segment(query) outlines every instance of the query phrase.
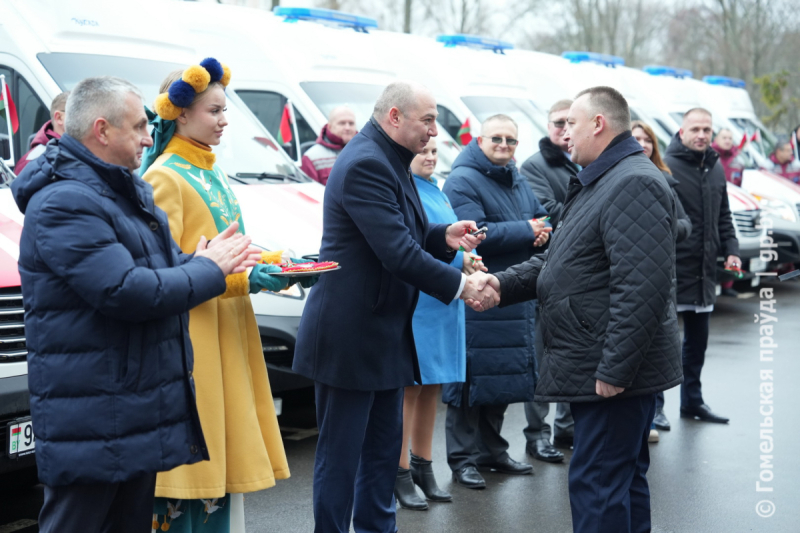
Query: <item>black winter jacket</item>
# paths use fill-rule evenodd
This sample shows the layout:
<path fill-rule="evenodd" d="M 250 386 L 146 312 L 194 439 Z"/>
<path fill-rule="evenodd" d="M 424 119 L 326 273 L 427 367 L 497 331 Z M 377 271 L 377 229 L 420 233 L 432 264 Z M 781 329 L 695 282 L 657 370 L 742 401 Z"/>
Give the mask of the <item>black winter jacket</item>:
<path fill-rule="evenodd" d="M 719 156 L 710 146 L 703 152 L 694 151 L 684 146 L 677 133 L 667 150 L 664 158 L 678 183 L 675 189 L 682 204 L 692 223 L 692 231 L 689 237 L 676 245 L 677 283 L 677 303 L 704 307 L 715 303 L 716 267 L 718 256 L 739 255 L 739 246 L 736 238 L 728 200 L 724 170 L 718 162 Z"/>
<path fill-rule="evenodd" d="M 592 163 L 583 169 L 571 183 L 565 210 L 548 252 L 496 275 L 501 285 L 501 307 L 538 297 L 540 306 L 539 318 L 544 345 L 535 400 L 582 402 L 603 400 L 595 391 L 596 379 L 625 388 L 622 397 L 653 393 L 671 388 L 683 381 L 675 300 L 674 232 L 676 227 L 676 209 L 673 196 L 662 174 L 644 155 L 640 146 L 629 134 L 620 136 Z"/>
<path fill-rule="evenodd" d="M 677 224 L 675 236 L 676 242 L 682 242 L 691 234 L 692 228 L 692 224 L 690 219 L 686 213 L 675 189 L 677 188 L 678 182 L 669 172 L 661 171 L 671 189 L 676 203 L 676 212 Z"/>
<path fill-rule="evenodd" d="M 473 140 L 458 156 L 443 189 L 459 219 L 476 221 L 477 225 L 489 227 L 486 238 L 476 250 L 491 273 L 500 271 L 528 259 L 536 250 L 533 246 L 535 237 L 528 220 L 548 215 L 512 162 L 503 167 L 492 164 Z M 470 405 L 498 405 L 532 400 L 534 391 L 535 353 L 534 338 L 535 316 L 535 303 L 530 302 L 515 307 L 478 313 L 468 308 L 466 312 L 466 322 L 469 401 Z M 443 400 L 454 405 L 460 404 L 462 383 L 444 386 Z"/>
<path fill-rule="evenodd" d="M 526 178 L 537 198 L 542 204 L 551 218 L 550 221 L 555 228 L 561 215 L 566 197 L 569 180 L 579 172 L 579 168 L 567 158 L 562 150 L 547 137 L 543 137 L 539 142 L 540 151 L 529 158 L 520 166 L 520 171 Z"/>

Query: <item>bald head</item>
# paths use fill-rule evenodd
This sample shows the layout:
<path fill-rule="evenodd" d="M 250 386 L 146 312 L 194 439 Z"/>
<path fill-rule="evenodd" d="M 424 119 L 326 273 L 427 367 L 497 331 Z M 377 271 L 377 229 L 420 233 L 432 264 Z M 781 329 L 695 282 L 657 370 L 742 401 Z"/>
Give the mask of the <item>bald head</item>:
<path fill-rule="evenodd" d="M 355 113 L 348 107 L 343 105 L 334 108 L 329 114 L 327 132 L 341 138 L 342 143 L 346 145 L 353 137 L 357 133 Z"/>
<path fill-rule="evenodd" d="M 436 107 L 436 102 L 431 92 L 424 86 L 416 82 L 408 81 L 396 81 L 387 86 L 376 102 L 373 113 L 373 117 L 393 140 L 416 154 L 421 153 L 431 137 L 438 135 L 436 120 L 438 113 Z"/>

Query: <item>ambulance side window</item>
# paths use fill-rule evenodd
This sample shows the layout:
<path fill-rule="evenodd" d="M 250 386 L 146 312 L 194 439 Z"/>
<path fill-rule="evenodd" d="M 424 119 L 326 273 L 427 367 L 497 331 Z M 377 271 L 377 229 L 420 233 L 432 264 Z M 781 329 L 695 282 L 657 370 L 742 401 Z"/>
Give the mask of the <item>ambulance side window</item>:
<path fill-rule="evenodd" d="M 441 105 L 437 105 L 437 110 L 439 114 L 437 118 L 437 121 L 441 127 L 445 129 L 454 139 L 458 139 L 458 131 L 460 130 L 462 123 L 458 119 L 454 113 L 447 108 Z"/>
<path fill-rule="evenodd" d="M 32 137 L 42 126 L 46 122 L 50 119 L 50 114 L 49 107 L 45 106 L 37 96 L 29 85 L 22 77 L 18 77 L 18 89 L 19 99 L 17 103 L 19 115 L 19 127 L 20 141 L 24 148 L 23 153 L 27 151 Z"/>
<path fill-rule="evenodd" d="M 0 65 L 0 74 L 4 74 L 8 90 L 16 109 L 19 126 L 18 130 L 14 135 L 14 145 L 15 159 L 18 160 L 28 149 L 33 136 L 49 118 L 49 107 L 44 105 L 25 80 L 12 69 Z M 8 110 L 8 105 L 0 117 L 0 140 L 8 140 L 8 128 L 5 114 Z"/>
<path fill-rule="evenodd" d="M 269 91 L 241 90 L 237 93 L 272 136 L 278 139 L 283 111 L 288 99 L 279 93 Z M 316 140 L 317 135 L 299 111 L 293 105 L 294 116 L 295 116 L 300 145 L 307 142 L 312 142 Z"/>

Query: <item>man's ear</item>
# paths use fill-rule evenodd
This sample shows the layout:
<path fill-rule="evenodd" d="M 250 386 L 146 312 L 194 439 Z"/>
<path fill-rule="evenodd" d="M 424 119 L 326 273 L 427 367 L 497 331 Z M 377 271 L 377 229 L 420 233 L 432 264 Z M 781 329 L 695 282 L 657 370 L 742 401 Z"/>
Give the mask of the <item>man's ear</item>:
<path fill-rule="evenodd" d="M 95 138 L 101 145 L 105 146 L 109 146 L 109 131 L 111 126 L 107 120 L 103 117 L 99 117 L 94 121 L 92 131 Z"/>
<path fill-rule="evenodd" d="M 480 134 L 477 138 L 477 143 L 479 147 L 480 148 L 482 149 L 483 138 Z"/>
<path fill-rule="evenodd" d="M 63 127 L 65 124 L 65 111 L 56 110 L 54 114 L 53 121 Z"/>
<path fill-rule="evenodd" d="M 595 123 L 594 134 L 595 136 L 599 135 L 607 129 L 607 123 L 606 118 L 602 115 L 596 115 L 594 118 Z"/>
<path fill-rule="evenodd" d="M 402 114 L 396 107 L 392 107 L 389 112 L 389 120 L 390 124 L 394 127 L 399 128 L 400 124 L 400 118 Z"/>
<path fill-rule="evenodd" d="M 684 134 L 684 132 L 683 128 L 680 128 L 679 131 L 679 138 L 682 139 Z"/>

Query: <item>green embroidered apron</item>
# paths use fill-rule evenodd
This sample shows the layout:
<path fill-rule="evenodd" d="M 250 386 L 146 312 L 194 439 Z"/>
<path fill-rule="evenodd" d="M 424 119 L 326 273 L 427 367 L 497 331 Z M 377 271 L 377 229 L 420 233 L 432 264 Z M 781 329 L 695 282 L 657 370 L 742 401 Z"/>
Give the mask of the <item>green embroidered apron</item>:
<path fill-rule="evenodd" d="M 207 170 L 194 166 L 177 154 L 173 154 L 164 162 L 164 166 L 175 171 L 195 189 L 206 204 L 211 214 L 219 233 L 226 229 L 234 220 L 239 222 L 238 232 L 244 234 L 245 230 L 238 201 L 232 189 L 230 189 L 226 175 L 217 165 L 213 165 L 213 170 Z"/>

